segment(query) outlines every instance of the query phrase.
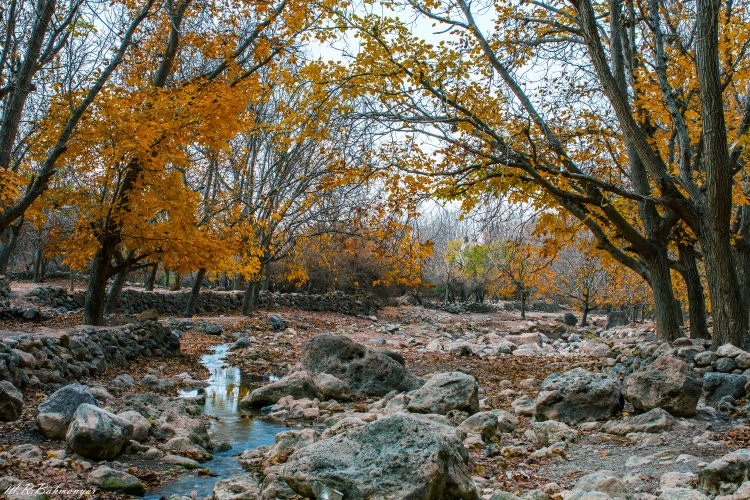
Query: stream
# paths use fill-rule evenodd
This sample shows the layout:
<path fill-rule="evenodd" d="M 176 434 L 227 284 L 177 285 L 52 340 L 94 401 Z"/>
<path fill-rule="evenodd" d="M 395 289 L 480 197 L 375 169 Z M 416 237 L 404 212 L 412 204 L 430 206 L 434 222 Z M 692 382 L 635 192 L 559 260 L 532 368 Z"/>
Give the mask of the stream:
<path fill-rule="evenodd" d="M 221 479 L 243 472 L 236 456 L 245 450 L 273 444 L 276 434 L 290 429 L 283 422 L 260 417 L 260 413 L 255 411 L 249 419 L 250 411 L 238 411 L 238 401 L 249 392 L 249 388 L 275 379 L 242 373 L 238 368 L 226 366 L 223 360 L 228 351 L 229 344 L 216 346 L 213 353 L 205 355 L 201 358 L 202 364 L 212 373 L 207 382 L 211 384 L 204 389 L 180 392 L 180 397 L 190 397 L 205 394 L 204 414 L 216 417 L 209 432 L 215 442 L 226 441 L 232 446 L 231 450 L 213 453 L 214 459 L 203 464 L 217 477 L 196 475 L 188 471 L 175 480 L 166 482 L 160 487 L 147 491 L 145 500 L 156 500 L 173 495 L 189 495 L 192 491 L 196 491 L 198 497 L 212 496 L 214 484 Z"/>

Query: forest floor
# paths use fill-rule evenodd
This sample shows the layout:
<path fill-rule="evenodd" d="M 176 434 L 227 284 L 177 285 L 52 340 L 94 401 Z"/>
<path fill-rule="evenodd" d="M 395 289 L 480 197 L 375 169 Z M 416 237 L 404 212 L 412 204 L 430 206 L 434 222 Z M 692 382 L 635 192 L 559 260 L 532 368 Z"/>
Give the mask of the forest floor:
<path fill-rule="evenodd" d="M 148 393 L 152 390 L 137 383 L 131 387 L 114 386 L 115 376 L 128 373 L 138 382 L 148 373 L 167 380 L 185 372 L 198 381 L 210 376 L 199 360 L 216 345 L 232 343 L 243 337 L 251 340 L 252 348 L 233 351 L 226 361 L 248 373 L 283 376 L 294 366 L 302 347 L 311 337 L 323 333 L 339 333 L 368 346 L 381 347 L 404 355 L 407 369 L 422 377 L 438 372 L 461 371 L 473 375 L 478 380 L 483 409 L 499 408 L 513 413 L 511 403 L 524 394 L 534 398 L 540 383 L 551 373 L 561 373 L 578 366 L 597 371 L 605 366 L 594 330 L 603 326 L 604 318 L 594 316 L 592 328 L 563 327 L 558 320 L 562 313 L 530 313 L 524 321 L 514 312 L 451 314 L 418 306 L 387 307 L 371 318 L 284 309 L 262 311 L 253 316 L 212 316 L 192 319 L 197 322 L 222 325 L 220 335 L 209 335 L 194 327 L 181 335 L 181 356 L 172 359 L 142 358 L 125 366 L 110 366 L 104 374 L 79 382 L 104 388 L 109 396 L 102 406 L 117 413 L 128 409 L 123 401 L 128 394 Z M 561 489 L 570 489 L 579 477 L 596 470 L 612 470 L 634 491 L 648 497 L 659 490 L 659 478 L 667 472 L 696 473 L 710 461 L 735 449 L 748 446 L 750 430 L 745 419 L 727 417 L 702 405 L 695 417 L 678 419 L 672 430 L 656 434 L 620 437 L 602 433 L 597 424 L 579 428 L 579 437 L 562 451 L 534 453 L 541 448 L 529 435 L 531 419 L 519 416 L 519 426 L 500 443 L 470 449 L 473 479 L 486 499 L 497 489 L 519 493 L 539 489 L 554 497 Z M 20 420 L 0 424 L 0 491 L 19 480 L 36 484 L 63 485 L 67 488 L 86 488 L 88 476 L 97 463 L 64 453 L 65 442 L 47 439 L 38 431 L 35 416 L 36 408 L 52 391 L 40 387 L 24 391 L 24 411 Z M 484 356 L 459 350 L 428 349 L 437 338 L 458 342 L 479 333 L 509 333 L 540 332 L 553 338 L 562 331 L 577 332 L 592 348 L 570 352 L 551 348 L 537 354 Z M 121 455 L 107 465 L 137 476 L 151 489 L 184 471 L 155 459 L 147 459 L 140 453 Z M 9 322 L 0 325 L 0 339 L 21 332 L 41 335 L 73 331 L 80 320 L 79 314 L 67 314 L 40 324 Z M 41 448 L 43 456 L 30 460 L 13 456 L 7 451 L 20 444 L 32 444 Z M 286 321 L 287 329 L 272 332 L 267 318 L 274 313 Z M 653 333 L 652 325 L 642 324 L 631 327 L 641 338 Z M 99 491 L 89 498 L 116 498 L 122 495 Z M 169 401 L 179 397 L 177 388 L 162 392 Z M 205 463 L 195 474 L 211 474 L 211 461 Z M 374 400 L 354 401 L 361 406 Z M 50 498 L 70 498 L 64 494 Z"/>

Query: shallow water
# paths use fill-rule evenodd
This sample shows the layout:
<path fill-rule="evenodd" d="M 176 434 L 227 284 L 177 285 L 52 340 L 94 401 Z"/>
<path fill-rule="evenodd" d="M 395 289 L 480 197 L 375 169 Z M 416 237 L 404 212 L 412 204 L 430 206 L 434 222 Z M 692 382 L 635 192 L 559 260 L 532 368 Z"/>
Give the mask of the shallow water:
<path fill-rule="evenodd" d="M 192 391 L 184 391 L 179 395 L 186 397 L 206 394 L 204 414 L 216 417 L 209 432 L 215 445 L 226 440 L 233 448 L 227 451 L 213 453 L 214 459 L 203 464 L 213 473 L 218 473 L 219 477 L 201 476 L 188 472 L 180 477 L 146 493 L 146 500 L 155 500 L 172 495 L 189 495 L 192 491 L 196 492 L 198 498 L 212 495 L 214 484 L 219 480 L 243 472 L 236 457 L 245 450 L 273 444 L 275 435 L 290 429 L 283 422 L 263 417 L 257 412 L 238 411 L 238 402 L 251 390 L 259 384 L 273 379 L 244 373 L 237 368 L 224 366 L 223 358 L 228 352 L 228 345 L 216 346 L 213 353 L 202 356 L 202 362 L 211 373 L 211 377 L 206 381 L 211 385 L 204 389 Z"/>

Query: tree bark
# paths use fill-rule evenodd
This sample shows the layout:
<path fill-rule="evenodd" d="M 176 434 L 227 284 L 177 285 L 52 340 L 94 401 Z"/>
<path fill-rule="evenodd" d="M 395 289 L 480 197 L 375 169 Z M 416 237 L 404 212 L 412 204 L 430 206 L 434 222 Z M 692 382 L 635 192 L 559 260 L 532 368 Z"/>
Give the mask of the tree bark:
<path fill-rule="evenodd" d="M 0 275 L 3 275 L 7 273 L 10 258 L 17 245 L 23 224 L 24 218 L 20 217 L 15 223 L 9 226 L 6 230 L 9 234 L 8 241 L 4 244 L 0 253 Z"/>
<path fill-rule="evenodd" d="M 119 302 L 122 290 L 127 280 L 128 273 L 127 268 L 117 274 L 113 283 L 108 293 L 104 310 L 104 314 L 113 314 L 116 312 Z"/>
<path fill-rule="evenodd" d="M 690 338 L 700 338 L 705 339 L 710 338 L 707 323 L 707 316 L 705 304 L 705 296 L 700 274 L 698 269 L 693 245 L 685 243 L 678 243 L 678 252 L 679 264 L 677 270 L 685 281 L 688 295 L 688 313 L 690 325 Z"/>
<path fill-rule="evenodd" d="M 646 263 L 650 272 L 652 281 L 651 285 L 654 295 L 654 309 L 657 331 L 657 336 L 661 339 L 672 341 L 680 337 L 679 320 L 681 313 L 673 291 L 668 254 L 666 248 L 656 248 Z"/>
<path fill-rule="evenodd" d="M 590 313 L 590 303 L 588 295 L 585 295 L 584 298 L 582 312 L 582 316 L 580 326 L 584 327 L 588 326 L 588 320 L 587 322 L 589 311 Z"/>
<path fill-rule="evenodd" d="M 43 274 L 43 268 L 44 250 L 43 246 L 39 246 L 36 250 L 34 259 L 33 268 L 33 283 L 37 283 L 41 282 Z"/>
<path fill-rule="evenodd" d="M 150 266 L 144 286 L 145 291 L 153 291 L 155 284 L 159 263 L 154 263 Z"/>
<path fill-rule="evenodd" d="M 750 348 L 748 329 L 750 321 L 748 305 L 742 298 L 740 285 L 734 263 L 731 247 L 730 225 L 732 205 L 732 175 L 728 152 L 726 127 L 723 104 L 718 42 L 718 21 L 720 5 L 720 0 L 697 0 L 696 39 L 695 57 L 701 106 L 704 169 L 706 173 L 706 191 L 704 205 L 699 222 L 699 237 L 704 256 L 708 286 L 714 320 L 713 341 L 715 347 L 729 342 L 740 348 Z"/>
<path fill-rule="evenodd" d="M 242 315 L 248 316 L 258 309 L 258 298 L 260 294 L 261 284 L 261 280 L 259 279 L 248 280 L 245 287 L 242 306 Z"/>
<path fill-rule="evenodd" d="M 191 317 L 194 315 L 202 283 L 207 271 L 205 268 L 201 268 L 197 273 L 189 298 L 187 306 L 185 313 L 185 317 Z"/>
<path fill-rule="evenodd" d="M 108 274 L 111 263 L 113 251 L 109 245 L 102 245 L 96 252 L 92 260 L 89 275 L 84 307 L 84 324 L 88 325 L 99 326 L 103 325 L 103 318 L 104 304 Z"/>
<path fill-rule="evenodd" d="M 181 277 L 179 273 L 175 271 L 174 276 L 175 278 L 172 286 L 170 289 L 173 291 L 177 291 L 181 289 Z"/>
<path fill-rule="evenodd" d="M 525 291 L 521 290 L 520 296 L 521 302 L 521 319 L 526 319 L 526 299 L 527 295 Z"/>

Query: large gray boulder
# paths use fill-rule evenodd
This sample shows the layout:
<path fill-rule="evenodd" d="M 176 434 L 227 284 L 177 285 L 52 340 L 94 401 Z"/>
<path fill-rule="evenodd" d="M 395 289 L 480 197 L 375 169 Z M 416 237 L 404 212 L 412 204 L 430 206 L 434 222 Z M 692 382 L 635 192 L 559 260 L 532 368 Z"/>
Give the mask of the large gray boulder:
<path fill-rule="evenodd" d="M 658 358 L 651 364 L 636 371 L 626 378 L 624 385 L 625 398 L 639 411 L 646 411 L 656 408 L 661 408 L 676 416 L 691 416 L 695 414 L 695 410 L 702 391 L 702 381 L 699 375 L 683 361 L 671 354 L 666 354 Z"/>
<path fill-rule="evenodd" d="M 591 373 L 581 367 L 559 374 L 549 375 L 540 388 L 535 401 L 535 415 L 538 421 L 555 420 L 570 424 L 585 421 L 594 421 L 608 418 L 622 410 L 624 403 L 622 395 L 620 382 L 615 378 L 599 373 Z"/>
<path fill-rule="evenodd" d="M 309 373 L 305 371 L 298 371 L 290 374 L 277 381 L 265 385 L 253 391 L 239 402 L 240 407 L 260 407 L 274 404 L 283 397 L 288 396 L 292 396 L 296 399 L 308 398 L 309 399 L 322 399 L 323 396 L 315 384 L 313 379 Z"/>
<path fill-rule="evenodd" d="M 70 450 L 83 456 L 97 460 L 110 460 L 118 455 L 124 446 L 131 438 L 133 434 L 133 426 L 129 421 L 110 412 L 90 404 L 84 403 L 78 407 L 74 414 L 66 435 L 67 444 Z"/>
<path fill-rule="evenodd" d="M 717 409 L 722 398 L 729 396 L 735 399 L 739 399 L 745 396 L 745 386 L 748 381 L 748 376 L 741 374 L 734 374 L 726 373 L 710 372 L 704 374 L 703 378 L 702 389 L 706 404 L 711 406 Z"/>
<path fill-rule="evenodd" d="M 413 393 L 407 408 L 412 413 L 432 413 L 444 415 L 453 410 L 465 411 L 471 415 L 479 411 L 479 389 L 478 384 L 473 376 L 459 372 L 448 372 L 434 375 L 420 388 Z"/>
<path fill-rule="evenodd" d="M 612 311 L 607 314 L 607 320 L 605 330 L 607 330 L 618 327 L 622 326 L 626 326 L 630 324 L 630 321 L 627 312 L 623 311 Z"/>
<path fill-rule="evenodd" d="M 79 384 L 72 384 L 63 387 L 52 394 L 36 408 L 38 412 L 37 421 L 40 431 L 46 436 L 53 439 L 65 439 L 66 433 L 74 413 L 81 404 L 86 404 L 98 406 L 96 399 L 87 387 Z"/>
<path fill-rule="evenodd" d="M 642 433 L 657 433 L 670 430 L 673 426 L 675 421 L 674 417 L 666 411 L 660 408 L 655 408 L 645 413 L 620 420 L 607 421 L 601 429 L 606 433 L 618 435 L 626 435 L 633 432 Z"/>
<path fill-rule="evenodd" d="M 87 482 L 98 487 L 101 490 L 118 492 L 123 493 L 128 495 L 143 496 L 145 492 L 145 485 L 136 477 L 125 472 L 117 471 L 105 465 L 94 470 L 89 476 Z"/>
<path fill-rule="evenodd" d="M 20 390 L 18 390 L 10 381 L 0 381 L 0 421 L 7 422 L 14 421 L 20 418 L 23 407 L 23 396 Z"/>
<path fill-rule="evenodd" d="M 403 365 L 383 351 L 368 348 L 343 336 L 326 334 L 317 336 L 309 341 L 302 349 L 299 364 L 300 368 L 312 374 L 327 373 L 336 377 L 347 383 L 353 394 L 360 396 L 383 396 L 393 390 L 404 392 L 416 389 L 422 385 L 422 381 L 406 369 Z"/>
<path fill-rule="evenodd" d="M 261 498 L 260 493 L 260 486 L 256 480 L 249 474 L 239 474 L 216 482 L 213 491 L 213 500 L 234 500 L 257 499 Z"/>
<path fill-rule="evenodd" d="M 741 449 L 730 453 L 719 459 L 715 460 L 699 472 L 698 479 L 698 484 L 699 488 L 712 495 L 719 494 L 722 483 L 730 483 L 738 486 L 750 477 L 750 450 L 746 449 Z"/>
<path fill-rule="evenodd" d="M 366 425 L 352 428 L 329 439 L 325 439 L 300 449 L 290 457 L 283 470 L 284 479 L 295 492 L 307 497 L 313 497 L 316 483 L 339 492 L 348 500 L 381 499 L 474 500 L 479 498 L 468 467 L 469 457 L 454 428 L 414 415 L 396 413 Z"/>
<path fill-rule="evenodd" d="M 632 500 L 634 497 L 625 484 L 617 476 L 616 472 L 605 470 L 601 470 L 581 477 L 577 482 L 574 488 L 569 495 L 566 495 L 566 500 L 598 499 L 621 500 Z"/>

